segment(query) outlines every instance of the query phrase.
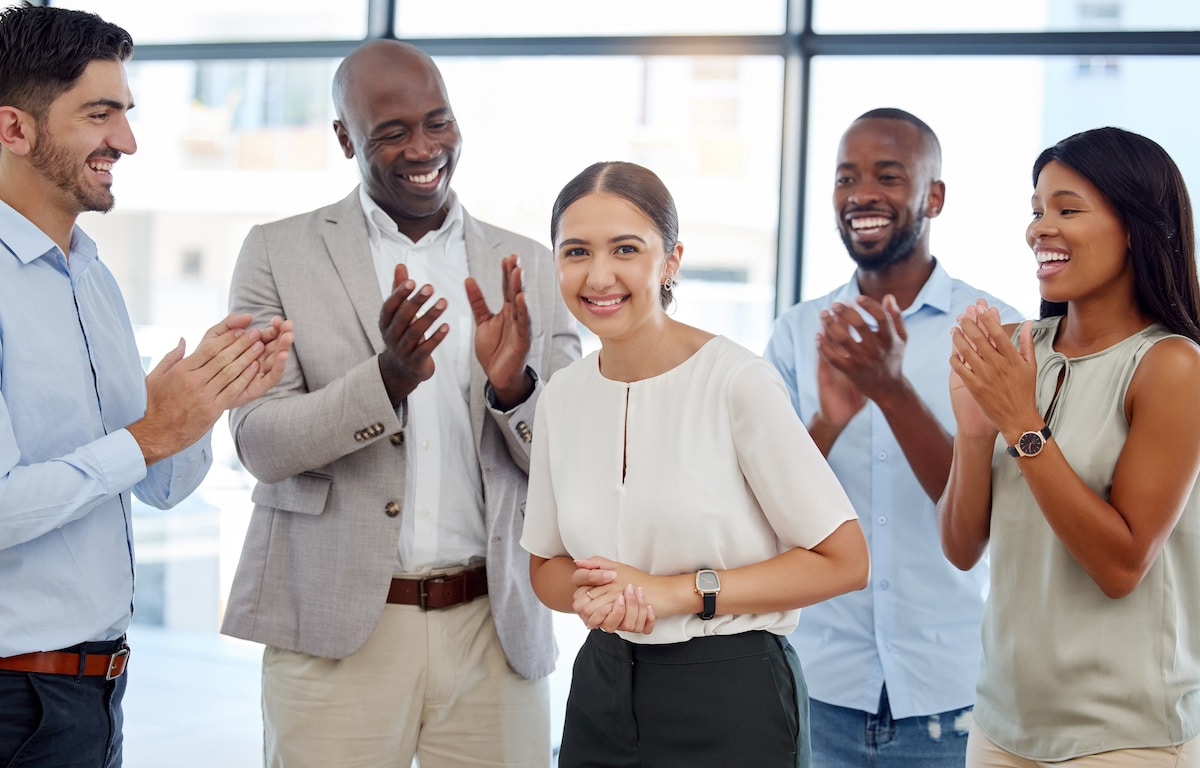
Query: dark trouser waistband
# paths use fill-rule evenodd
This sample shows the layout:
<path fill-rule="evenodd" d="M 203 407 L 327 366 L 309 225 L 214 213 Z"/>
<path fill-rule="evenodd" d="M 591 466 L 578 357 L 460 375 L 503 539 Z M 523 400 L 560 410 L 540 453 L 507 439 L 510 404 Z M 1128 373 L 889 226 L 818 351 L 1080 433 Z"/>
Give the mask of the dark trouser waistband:
<path fill-rule="evenodd" d="M 587 640 L 597 649 L 627 661 L 656 664 L 690 664 L 733 659 L 756 655 L 766 652 L 779 652 L 788 646 L 788 638 L 765 631 L 752 631 L 729 635 L 716 635 L 693 638 L 684 642 L 661 644 L 636 643 L 624 639 L 617 634 L 592 630 Z"/>

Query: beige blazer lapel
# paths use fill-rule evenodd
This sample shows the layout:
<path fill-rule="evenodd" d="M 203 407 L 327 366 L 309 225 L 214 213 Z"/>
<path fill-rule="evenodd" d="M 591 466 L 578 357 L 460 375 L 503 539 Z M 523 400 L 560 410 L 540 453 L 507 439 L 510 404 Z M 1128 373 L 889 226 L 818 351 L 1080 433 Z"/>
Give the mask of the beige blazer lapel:
<path fill-rule="evenodd" d="M 321 236 L 333 264 L 349 297 L 352 306 L 377 355 L 385 349 L 378 325 L 380 309 L 384 298 L 380 290 L 357 186 L 353 192 L 334 207 L 320 228 Z"/>

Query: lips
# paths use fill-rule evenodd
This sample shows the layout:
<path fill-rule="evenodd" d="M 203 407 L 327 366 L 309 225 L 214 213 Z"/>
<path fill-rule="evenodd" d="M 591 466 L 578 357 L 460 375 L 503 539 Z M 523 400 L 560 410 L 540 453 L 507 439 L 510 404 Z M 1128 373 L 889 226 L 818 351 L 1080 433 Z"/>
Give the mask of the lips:
<path fill-rule="evenodd" d="M 843 223 L 847 236 L 864 247 L 870 247 L 877 243 L 884 241 L 889 236 L 894 220 L 893 216 L 883 212 L 871 210 L 856 210 L 843 214 Z"/>
<path fill-rule="evenodd" d="M 591 313 L 597 315 L 608 315 L 616 312 L 630 299 L 629 295 L 624 295 L 620 296 L 600 296 L 594 297 L 580 296 L 581 300 L 586 309 Z"/>
<path fill-rule="evenodd" d="M 1062 271 L 1070 260 L 1070 256 L 1066 251 L 1050 248 L 1035 248 L 1034 254 L 1038 264 L 1037 275 L 1040 278 L 1048 277 Z"/>
<path fill-rule="evenodd" d="M 438 168 L 427 172 L 419 173 L 401 174 L 401 178 L 410 183 L 422 186 L 426 186 L 436 184 L 442 175 L 444 168 Z"/>
<path fill-rule="evenodd" d="M 86 161 L 86 165 L 93 171 L 100 174 L 110 175 L 114 164 L 118 158 L 110 156 L 93 156 Z"/>

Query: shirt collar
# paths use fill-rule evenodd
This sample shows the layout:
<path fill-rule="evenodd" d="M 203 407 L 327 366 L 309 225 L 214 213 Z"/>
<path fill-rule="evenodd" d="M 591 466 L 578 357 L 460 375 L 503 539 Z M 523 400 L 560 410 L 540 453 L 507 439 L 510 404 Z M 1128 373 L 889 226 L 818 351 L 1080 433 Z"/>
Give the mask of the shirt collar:
<path fill-rule="evenodd" d="M 394 222 L 367 193 L 364 186 L 360 185 L 359 196 L 367 227 L 368 237 L 372 245 L 377 245 L 384 238 L 411 247 L 417 245 L 410 238 L 399 231 Z M 449 207 L 446 218 L 441 227 L 426 234 L 419 242 L 423 245 L 431 244 L 439 241 L 463 236 L 463 208 L 452 190 L 446 200 Z"/>
<path fill-rule="evenodd" d="M 917 312 L 925 306 L 942 313 L 950 313 L 952 305 L 952 280 L 935 258 L 933 270 L 910 306 L 902 311 L 902 316 L 906 317 Z M 854 304 L 854 298 L 861 294 L 856 273 L 854 277 L 835 294 L 834 300 L 846 304 Z"/>
<path fill-rule="evenodd" d="M 27 264 L 58 250 L 56 243 L 33 223 L 2 200 L 0 200 L 0 243 L 20 261 Z M 75 264 L 79 265 L 96 259 L 98 252 L 95 242 L 77 225 L 73 227 L 70 248 L 72 257 L 78 257 Z"/>

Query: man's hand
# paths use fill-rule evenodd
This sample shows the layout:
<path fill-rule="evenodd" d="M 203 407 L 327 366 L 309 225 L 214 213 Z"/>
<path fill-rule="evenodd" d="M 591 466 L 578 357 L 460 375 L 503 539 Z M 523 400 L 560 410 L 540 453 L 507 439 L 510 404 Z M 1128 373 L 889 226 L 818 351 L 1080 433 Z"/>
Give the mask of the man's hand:
<path fill-rule="evenodd" d="M 894 297 L 888 294 L 881 304 L 865 296 L 858 297 L 858 304 L 876 321 L 877 329 L 871 329 L 858 311 L 836 302 L 830 310 L 821 314 L 823 330 L 818 336 L 817 344 L 820 357 L 840 373 L 861 395 L 878 403 L 896 391 L 903 381 L 902 363 L 907 337 L 900 309 Z"/>
<path fill-rule="evenodd" d="M 207 331 L 194 352 L 186 357 L 183 339 L 146 377 L 147 407 L 145 416 L 127 427 L 141 448 L 148 466 L 177 453 L 199 440 L 211 427 L 224 411 L 247 403 L 264 393 L 281 379 L 292 341 L 291 323 L 274 317 L 270 327 L 263 330 L 248 328 L 253 318 L 248 314 L 232 314 Z"/>
<path fill-rule="evenodd" d="M 475 354 L 491 385 L 501 410 L 507 410 L 523 402 L 533 392 L 533 383 L 525 373 L 526 361 L 530 348 L 531 325 L 522 283 L 522 274 L 516 254 L 503 258 L 503 303 L 498 313 L 491 312 L 476 281 L 469 277 L 465 280 L 465 288 L 475 321 Z"/>
<path fill-rule="evenodd" d="M 447 337 L 449 327 L 443 323 L 430 333 L 429 329 L 444 312 L 448 303 L 440 298 L 425 314 L 417 314 L 433 294 L 433 287 L 427 284 L 414 294 L 415 283 L 408 279 L 406 265 L 400 264 L 395 267 L 392 292 L 383 303 L 380 314 L 379 326 L 386 349 L 379 355 L 379 367 L 383 381 L 393 407 L 398 406 L 418 385 L 432 377 L 435 367 L 431 352 Z"/>
<path fill-rule="evenodd" d="M 260 340 L 264 345 L 264 349 L 258 360 L 259 366 L 257 372 L 232 408 L 240 407 L 260 397 L 281 381 L 294 339 L 292 322 L 275 315 L 267 328 L 259 329 Z"/>
<path fill-rule="evenodd" d="M 867 399 L 855 386 L 851 380 L 832 365 L 822 353 L 817 355 L 817 376 L 820 417 L 831 427 L 840 433 L 852 418 L 865 406 Z"/>

